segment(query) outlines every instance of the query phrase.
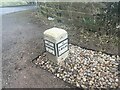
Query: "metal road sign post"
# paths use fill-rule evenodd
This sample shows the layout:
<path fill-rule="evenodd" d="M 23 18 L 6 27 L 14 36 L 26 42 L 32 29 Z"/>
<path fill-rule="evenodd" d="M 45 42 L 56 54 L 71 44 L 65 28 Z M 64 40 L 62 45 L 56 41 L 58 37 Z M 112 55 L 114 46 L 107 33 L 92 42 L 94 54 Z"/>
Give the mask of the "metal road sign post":
<path fill-rule="evenodd" d="M 63 61 L 68 57 L 69 49 L 68 45 L 69 45 L 68 39 L 68 35 L 66 31 L 62 29 L 54 27 L 50 29 L 49 29 L 44 32 L 44 39 L 45 51 L 47 52 L 47 56 L 49 60 L 53 61 L 55 63 L 61 63 L 59 62 Z"/>

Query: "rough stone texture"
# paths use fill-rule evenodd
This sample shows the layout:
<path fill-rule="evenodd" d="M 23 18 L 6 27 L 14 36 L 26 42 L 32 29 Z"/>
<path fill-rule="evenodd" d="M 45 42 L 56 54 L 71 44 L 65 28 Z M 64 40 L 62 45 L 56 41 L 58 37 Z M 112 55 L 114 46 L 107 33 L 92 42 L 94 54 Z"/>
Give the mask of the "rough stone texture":
<path fill-rule="evenodd" d="M 70 44 L 69 47 L 69 57 L 64 61 L 60 64 L 58 65 L 54 63 L 49 61 L 50 60 L 46 57 L 46 53 L 44 53 L 40 56 L 37 59 L 33 60 L 33 63 L 42 68 L 51 72 L 59 78 L 69 83 L 78 87 L 87 88 L 120 88 L 119 83 L 119 78 L 118 80 L 119 74 L 118 67 L 120 59 L 120 57 L 117 55 L 109 55 L 104 53 L 91 50 L 89 50 L 76 46 Z"/>

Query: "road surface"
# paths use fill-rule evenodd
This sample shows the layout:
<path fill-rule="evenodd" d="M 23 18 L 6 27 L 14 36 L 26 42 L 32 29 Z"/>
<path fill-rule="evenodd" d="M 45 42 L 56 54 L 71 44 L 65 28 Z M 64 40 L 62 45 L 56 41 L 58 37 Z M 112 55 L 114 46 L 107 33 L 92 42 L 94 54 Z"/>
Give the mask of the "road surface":
<path fill-rule="evenodd" d="M 21 11 L 32 9 L 35 9 L 37 7 L 33 6 L 21 6 L 19 7 L 8 7 L 0 8 L 0 15 L 3 15 L 16 12 Z"/>
<path fill-rule="evenodd" d="M 26 10 L 26 11 L 17 12 L 17 13 L 8 14 L 4 14 L 2 17 L 2 72 L 3 76 L 2 80 L 2 87 L 5 88 L 66 88 L 71 87 L 71 86 L 59 79 L 50 73 L 40 68 L 35 66 L 31 61 L 32 60 L 39 55 L 44 51 L 43 38 L 43 32 L 47 29 L 51 27 L 49 26 L 48 26 L 41 22 L 39 22 L 39 25 L 37 25 L 31 22 L 33 18 L 31 17 L 32 13 L 30 10 Z"/>

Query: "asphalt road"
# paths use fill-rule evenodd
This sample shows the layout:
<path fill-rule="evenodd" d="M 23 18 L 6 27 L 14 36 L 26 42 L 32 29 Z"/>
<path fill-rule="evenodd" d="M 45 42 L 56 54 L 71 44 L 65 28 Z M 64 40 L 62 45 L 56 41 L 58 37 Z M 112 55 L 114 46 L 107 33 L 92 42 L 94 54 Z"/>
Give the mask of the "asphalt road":
<path fill-rule="evenodd" d="M 3 15 L 16 12 L 27 10 L 31 9 L 35 9 L 37 7 L 33 6 L 21 6 L 19 7 L 8 7 L 0 8 L 0 15 Z"/>
<path fill-rule="evenodd" d="M 32 60 L 39 55 L 44 51 L 43 38 L 43 32 L 47 29 L 51 27 L 49 26 L 48 26 L 41 22 L 39 22 L 39 25 L 37 25 L 31 22 L 33 18 L 31 18 L 31 11 L 25 10 L 27 11 L 16 12 L 18 13 L 7 14 L 2 16 L 2 72 L 3 76 L 2 81 L 2 87 L 5 88 L 65 88 L 72 87 L 63 81 L 55 77 L 55 76 L 48 72 L 40 68 L 35 66 L 31 61 Z"/>

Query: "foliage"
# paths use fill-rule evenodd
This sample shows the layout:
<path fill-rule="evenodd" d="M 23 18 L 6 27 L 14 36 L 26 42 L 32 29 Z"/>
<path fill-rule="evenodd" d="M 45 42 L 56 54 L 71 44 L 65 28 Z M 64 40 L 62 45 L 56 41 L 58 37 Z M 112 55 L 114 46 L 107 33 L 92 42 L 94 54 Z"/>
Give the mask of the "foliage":
<path fill-rule="evenodd" d="M 48 3 L 38 3 L 39 7 L 39 10 L 42 15 L 47 18 L 50 17 L 55 18 L 53 19 L 55 20 L 50 22 L 55 22 L 55 24 L 59 23 L 61 26 L 67 25 L 65 26 L 71 28 L 71 30 L 77 35 L 72 35 L 76 37 L 78 37 L 74 39 L 79 39 L 77 43 L 79 42 L 88 43 L 88 41 L 89 41 L 91 45 L 97 42 L 98 42 L 98 46 L 105 49 L 106 47 L 111 45 L 111 48 L 118 47 L 118 43 L 120 42 L 118 38 L 119 38 L 118 32 L 119 34 L 119 28 L 116 27 L 119 26 L 120 22 L 120 2 L 111 2 L 87 3 L 82 2 L 78 3 L 73 2 L 69 3 L 60 2 L 58 3 L 46 2 Z M 82 30 L 84 30 L 84 33 L 82 33 Z M 85 40 L 84 38 L 85 36 Z M 79 41 L 80 40 L 82 41 Z"/>
<path fill-rule="evenodd" d="M 27 3 L 27 2 L 23 0 L 3 0 L 2 2 L 1 0 L 0 7 L 11 6 L 26 5 Z"/>

